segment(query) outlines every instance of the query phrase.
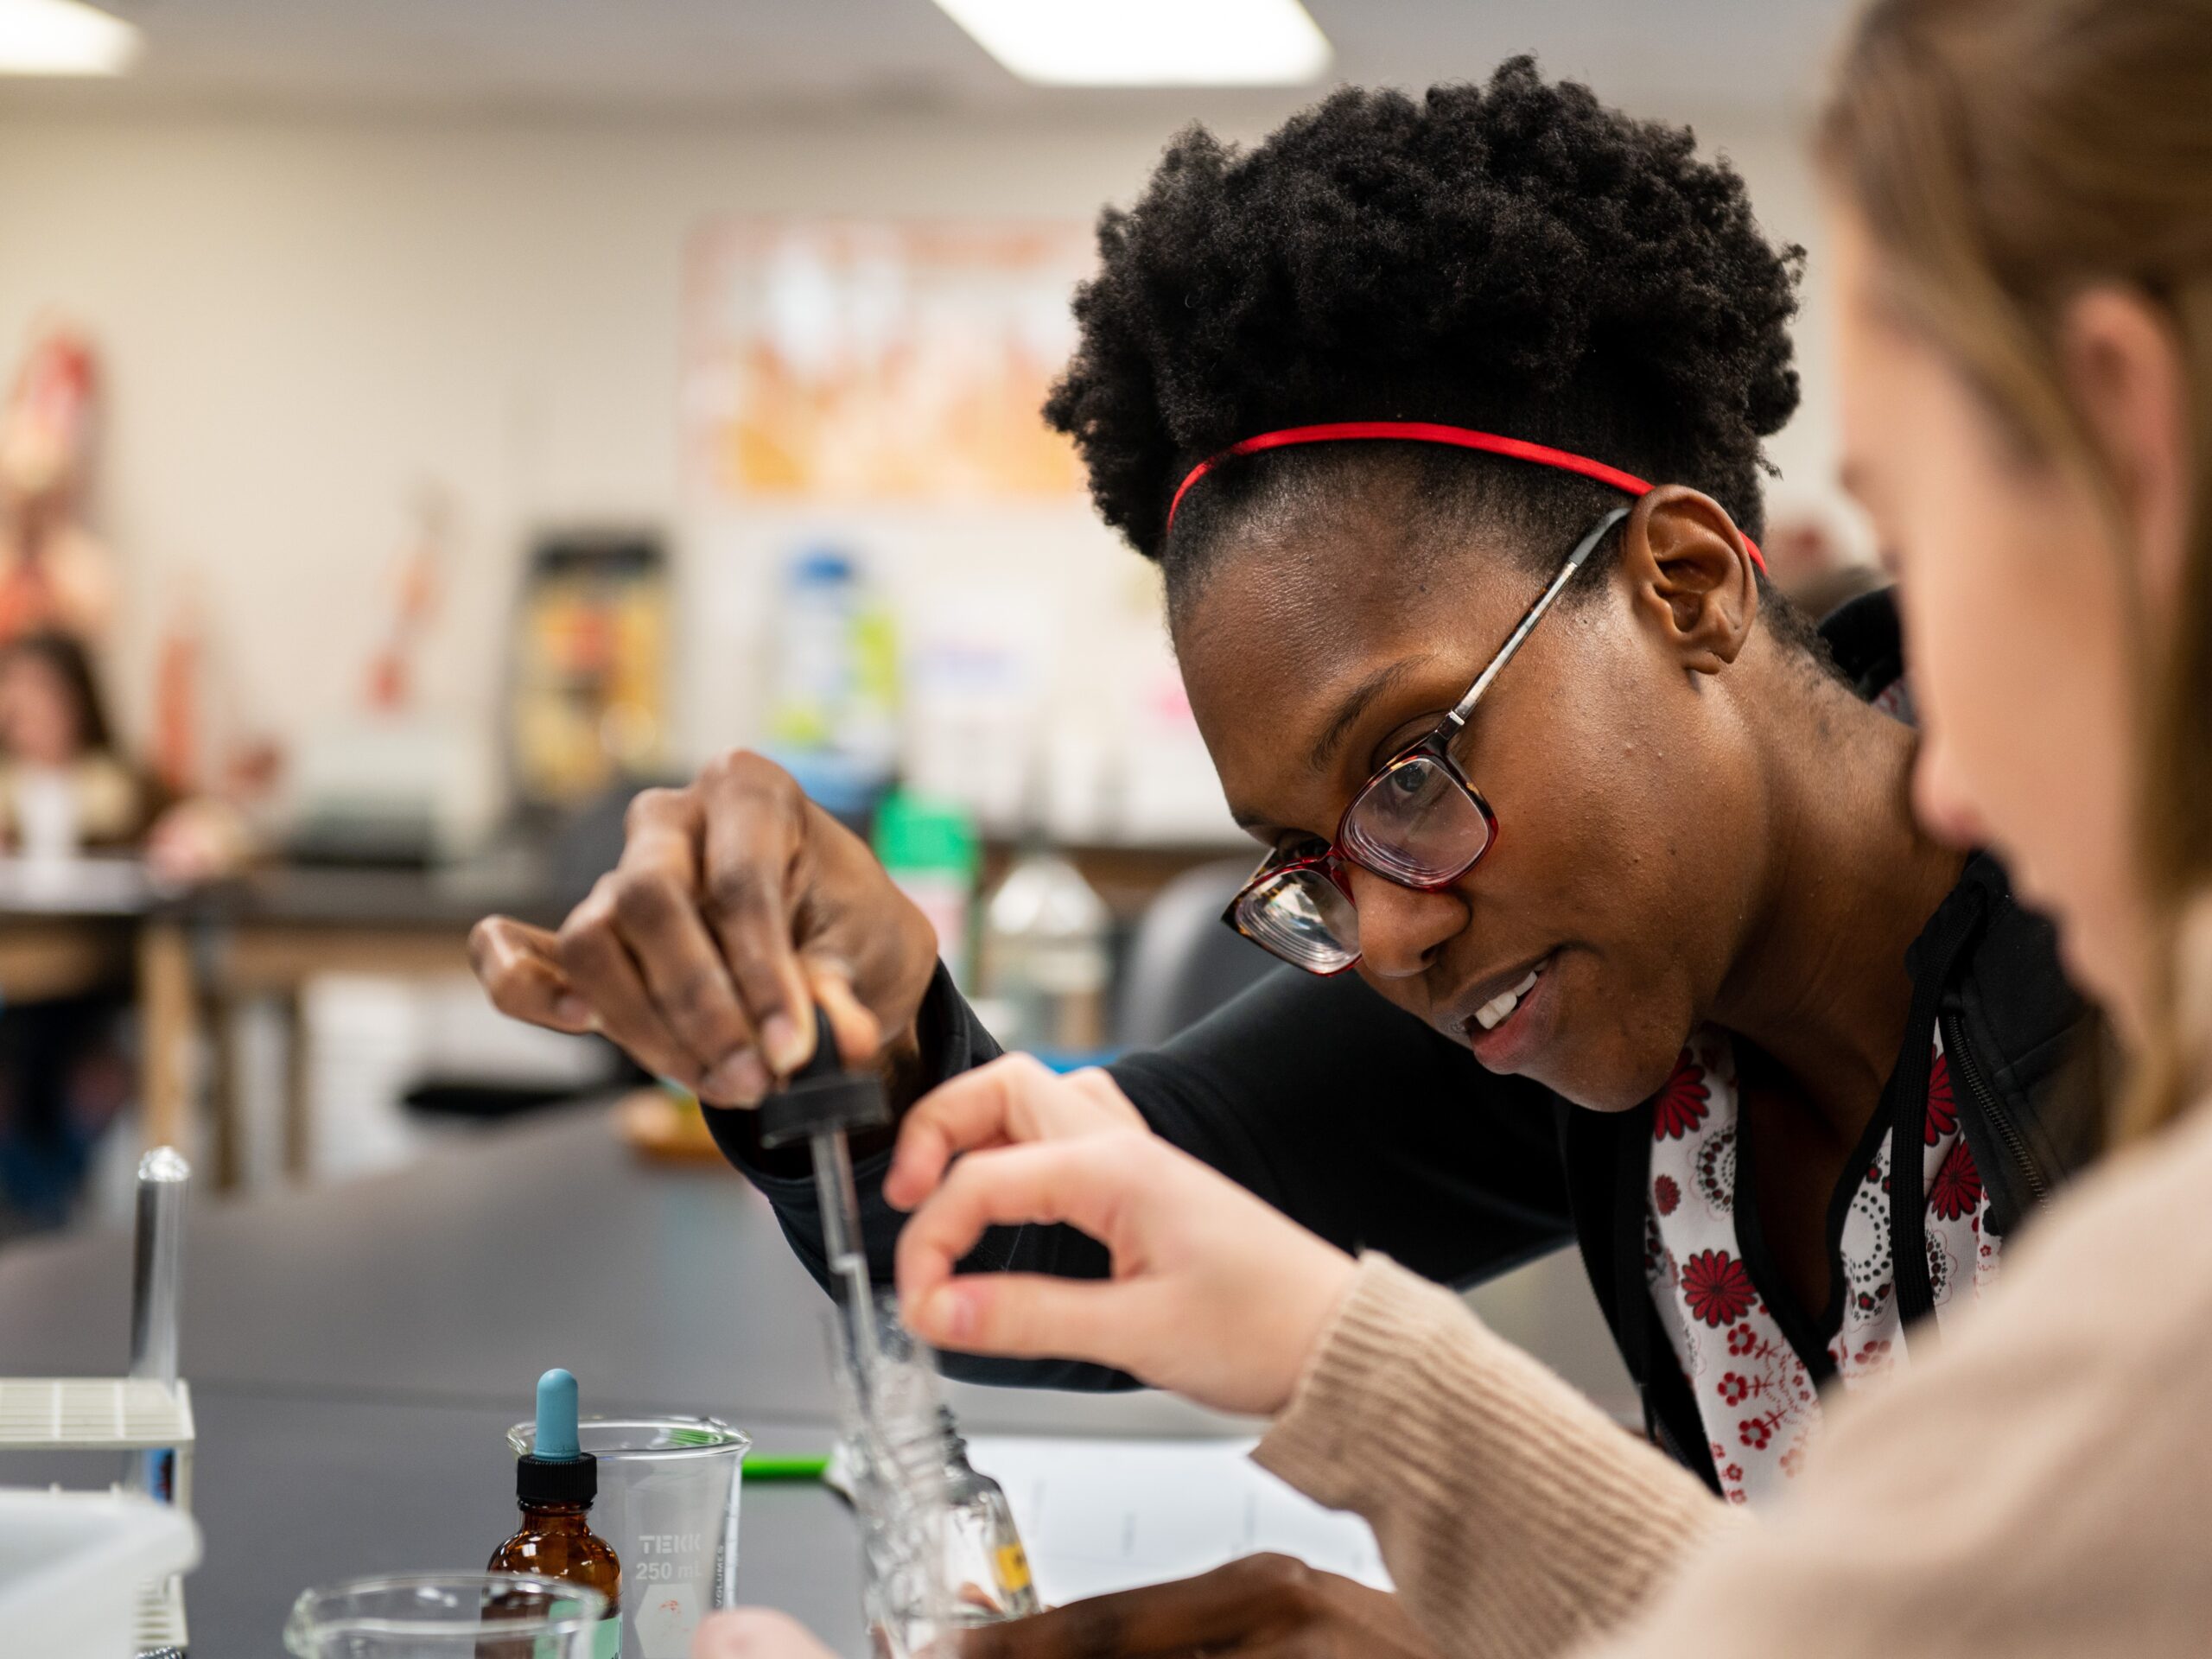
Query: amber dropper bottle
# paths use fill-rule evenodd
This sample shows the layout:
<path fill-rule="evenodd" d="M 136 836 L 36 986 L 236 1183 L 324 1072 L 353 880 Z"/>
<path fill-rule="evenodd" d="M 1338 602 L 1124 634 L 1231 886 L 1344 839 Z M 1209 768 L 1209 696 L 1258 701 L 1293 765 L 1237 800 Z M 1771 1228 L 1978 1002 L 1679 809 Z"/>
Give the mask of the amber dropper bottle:
<path fill-rule="evenodd" d="M 588 1510 L 598 1492 L 595 1458 L 579 1448 L 577 1382 L 569 1371 L 556 1368 L 545 1372 L 538 1381 L 532 1451 L 517 1459 L 517 1497 L 524 1519 L 520 1529 L 493 1552 L 487 1572 L 533 1573 L 596 1590 L 607 1599 L 607 1615 L 594 1635 L 592 1659 L 620 1659 L 621 1617 L 620 1609 L 620 1566 L 614 1550 L 589 1528 Z"/>

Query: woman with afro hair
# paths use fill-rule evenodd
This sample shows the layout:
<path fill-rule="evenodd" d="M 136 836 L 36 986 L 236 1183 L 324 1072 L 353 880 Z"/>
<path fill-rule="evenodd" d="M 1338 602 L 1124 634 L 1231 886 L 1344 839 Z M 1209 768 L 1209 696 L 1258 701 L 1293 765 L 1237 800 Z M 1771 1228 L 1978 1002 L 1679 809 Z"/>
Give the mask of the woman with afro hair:
<path fill-rule="evenodd" d="M 1076 298 L 1082 342 L 1046 413 L 1081 449 L 1100 513 L 1163 573 L 1174 649 L 1229 804 L 1266 856 L 1227 918 L 1287 965 L 1211 1020 L 1060 1092 L 1021 1089 L 1020 1067 L 921 1099 L 998 1052 L 938 967 L 930 928 L 855 840 L 757 755 L 726 756 L 688 788 L 640 798 L 622 862 L 555 937 L 495 918 L 476 937 L 478 966 L 503 1009 L 572 1031 L 594 1026 L 715 1104 L 751 1105 L 810 1050 L 809 996 L 830 1012 L 845 1054 L 880 1064 L 905 1115 L 896 1146 L 858 1148 L 872 1270 L 886 1274 L 904 1217 L 957 1153 L 1049 1130 L 1020 1117 L 1077 1097 L 1102 1122 L 1144 1125 L 1326 1239 L 1464 1287 L 1572 1240 L 1643 1396 L 1649 1434 L 1725 1497 L 1754 1501 L 1794 1479 L 1825 1382 L 1866 1385 L 1980 1294 L 2023 1217 L 2089 1154 L 2094 1116 L 2065 1078 L 2087 1025 L 2045 924 L 2018 907 L 1997 865 L 1923 835 L 1908 808 L 1915 738 L 1888 598 L 1874 594 L 1816 629 L 1772 590 L 1760 557 L 1762 446 L 1798 401 L 1789 338 L 1798 254 L 1767 242 L 1737 175 L 1679 129 L 1633 120 L 1517 60 L 1481 86 L 1338 92 L 1247 151 L 1193 128 L 1174 140 L 1136 205 L 1103 217 L 1099 271 Z M 1419 1650 L 1421 1640 L 1380 1596 L 1266 1563 L 1059 1611 L 1002 1640 L 1039 1650 L 1250 1649 L 1299 1637 Z M 760 1147 L 749 1111 L 709 1114 L 724 1150 L 770 1197 L 805 1263 L 824 1271 L 806 1165 Z M 1073 1228 L 1030 1225 L 987 1234 L 967 1268 L 1097 1278 L 1107 1252 Z M 948 1369 L 990 1381 L 1105 1388 L 1129 1379 L 1071 1361 L 953 1359 Z M 1300 1324 L 1287 1309 L 1253 1307 L 1249 1343 Z M 994 1352 L 1036 1352 L 995 1330 Z"/>

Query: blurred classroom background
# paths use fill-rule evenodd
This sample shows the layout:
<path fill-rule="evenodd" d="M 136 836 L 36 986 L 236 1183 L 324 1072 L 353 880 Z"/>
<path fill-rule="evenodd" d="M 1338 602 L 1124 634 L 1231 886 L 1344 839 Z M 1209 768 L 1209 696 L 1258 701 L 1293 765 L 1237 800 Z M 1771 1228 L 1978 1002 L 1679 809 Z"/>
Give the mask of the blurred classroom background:
<path fill-rule="evenodd" d="M 1330 85 L 1477 78 L 1521 50 L 1637 112 L 1688 121 L 1742 168 L 1770 232 L 1821 251 L 1800 129 L 1841 9 L 1829 0 L 1592 0 L 1567 11 L 1541 0 L 1257 0 L 1213 62 L 1153 61 L 1141 48 L 1179 35 L 1175 6 L 1116 0 L 1130 57 L 1026 39 L 1019 0 L 0 0 L 0 1236 L 118 1217 L 141 1143 L 181 1137 L 218 1189 L 334 1179 L 422 1158 L 489 1120 L 639 1084 L 602 1046 L 503 1025 L 466 979 L 467 923 L 490 907 L 554 921 L 618 852 L 622 801 L 734 744 L 766 748 L 866 834 L 931 912 L 963 982 L 1006 1038 L 1073 1060 L 1161 1037 L 1263 965 L 1212 918 L 1251 852 L 1229 823 L 1165 645 L 1155 576 L 1092 518 L 1072 454 L 1034 416 L 1073 336 L 1066 309 L 1101 204 L 1133 197 L 1168 134 L 1192 120 L 1255 137 Z M 1805 409 L 1774 446 L 1770 552 L 1815 594 L 1859 582 L 1866 550 L 1834 487 L 1827 322 L 1816 279 L 1798 329 Z M 632 1132 L 679 1147 L 683 1109 L 645 1089 Z"/>

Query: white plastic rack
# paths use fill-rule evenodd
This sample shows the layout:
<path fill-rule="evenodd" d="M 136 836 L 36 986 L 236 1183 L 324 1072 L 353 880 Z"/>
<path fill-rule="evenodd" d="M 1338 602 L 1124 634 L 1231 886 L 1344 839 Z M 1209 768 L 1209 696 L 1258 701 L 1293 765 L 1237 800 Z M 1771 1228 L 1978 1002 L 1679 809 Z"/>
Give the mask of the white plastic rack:
<path fill-rule="evenodd" d="M 0 1378 L 0 1452 L 57 1449 L 114 1452 L 119 1467 L 123 1453 L 134 1450 L 172 1448 L 175 1454 L 173 1503 L 180 1510 L 189 1512 L 195 1432 L 188 1383 L 181 1379 L 171 1388 L 153 1378 Z M 143 1586 L 133 1624 L 138 1651 L 188 1645 L 181 1580 L 170 1576 Z"/>

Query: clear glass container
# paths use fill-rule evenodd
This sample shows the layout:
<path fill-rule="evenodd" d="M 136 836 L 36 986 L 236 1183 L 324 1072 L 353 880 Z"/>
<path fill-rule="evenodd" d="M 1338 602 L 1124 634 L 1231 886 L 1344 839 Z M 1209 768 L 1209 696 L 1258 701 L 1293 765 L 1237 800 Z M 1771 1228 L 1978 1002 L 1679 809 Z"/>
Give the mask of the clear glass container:
<path fill-rule="evenodd" d="M 283 1631 L 286 1650 L 296 1659 L 591 1659 L 594 1635 L 606 1611 L 606 1599 L 593 1590 L 545 1579 L 512 1574 L 461 1573 L 398 1575 L 365 1579 L 303 1592 L 295 1604 Z"/>
<path fill-rule="evenodd" d="M 915 1448 L 914 1456 L 935 1459 L 939 1465 L 946 1511 L 941 1538 L 942 1579 L 949 1602 L 948 1617 L 954 1624 L 965 1627 L 1027 1616 L 1040 1608 L 1025 1550 L 1007 1497 L 999 1483 L 973 1468 L 950 1410 L 939 1408 L 938 1431 L 932 1441 Z"/>
<path fill-rule="evenodd" d="M 622 1564 L 623 1659 L 687 1659 L 694 1631 L 707 1612 L 731 1604 L 738 1559 L 738 1525 L 742 1461 L 751 1444 L 747 1436 L 715 1418 L 668 1416 L 645 1418 L 587 1417 L 578 1423 L 579 1448 L 597 1459 L 599 1490 L 592 1509 L 592 1525 L 612 1546 Z M 519 1457 L 534 1449 L 534 1424 L 523 1421 L 508 1430 L 507 1441 Z"/>
<path fill-rule="evenodd" d="M 863 1612 L 879 1659 L 910 1659 L 940 1647 L 957 1630 L 1035 1612 L 1039 1605 L 1021 1541 L 1002 1489 L 971 1466 L 951 1414 L 942 1404 L 932 1352 L 898 1323 L 894 1304 L 887 1299 L 876 1305 L 874 1351 L 855 1363 L 848 1353 L 841 1320 L 837 1331 L 844 1442 L 841 1457 L 862 1533 Z"/>

